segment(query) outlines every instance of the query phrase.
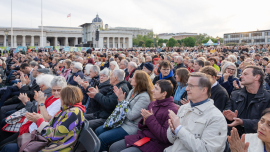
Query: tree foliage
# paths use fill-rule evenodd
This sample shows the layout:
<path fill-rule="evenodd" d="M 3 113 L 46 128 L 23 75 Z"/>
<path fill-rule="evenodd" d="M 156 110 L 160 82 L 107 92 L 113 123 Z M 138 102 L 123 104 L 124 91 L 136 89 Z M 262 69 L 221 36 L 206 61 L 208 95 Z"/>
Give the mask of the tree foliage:
<path fill-rule="evenodd" d="M 190 47 L 194 47 L 196 42 L 196 39 L 193 37 L 188 37 L 184 39 L 183 40 L 184 45 Z"/>
<path fill-rule="evenodd" d="M 145 42 L 145 46 L 147 47 L 151 47 L 151 43 L 153 43 L 155 42 L 151 39 L 147 39 Z"/>
<path fill-rule="evenodd" d="M 170 38 L 167 44 L 168 47 L 172 47 L 176 45 L 175 44 L 178 42 L 173 38 Z"/>

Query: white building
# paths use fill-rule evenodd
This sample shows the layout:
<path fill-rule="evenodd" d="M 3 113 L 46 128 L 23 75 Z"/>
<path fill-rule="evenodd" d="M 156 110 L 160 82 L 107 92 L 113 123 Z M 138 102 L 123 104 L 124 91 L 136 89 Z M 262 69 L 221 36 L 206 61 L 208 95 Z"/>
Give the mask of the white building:
<path fill-rule="evenodd" d="M 132 42 L 132 38 L 136 37 L 138 34 L 145 35 L 154 31 L 150 29 L 146 29 L 127 27 L 119 27 L 109 28 L 107 23 L 103 29 L 103 22 L 101 18 L 97 15 L 92 21 L 92 23 L 86 23 L 79 26 L 81 27 L 65 27 L 47 26 L 43 26 L 43 46 L 82 46 L 86 47 L 109 48 L 129 48 L 133 46 Z M 27 28 L 13 27 L 13 48 L 16 48 L 18 46 L 36 46 L 40 47 L 42 43 L 41 32 L 41 25 L 37 28 Z M 11 31 L 10 27 L 0 27 L 0 46 L 11 46 Z M 97 29 L 99 29 L 99 40 L 95 42 L 96 33 L 95 35 Z M 5 33 L 6 29 L 8 31 L 8 35 L 6 37 Z"/>
<path fill-rule="evenodd" d="M 133 46 L 132 42 L 132 38 L 136 37 L 138 34 L 142 35 L 146 35 L 154 30 L 137 28 L 127 27 L 119 27 L 109 28 L 107 23 L 106 25 L 105 23 L 105 27 L 103 27 L 103 20 L 97 15 L 96 14 L 96 18 L 92 19 L 92 23 L 86 23 L 82 25 L 79 26 L 83 28 L 83 29 L 82 35 L 84 44 L 89 44 L 90 47 L 104 48 L 130 48 Z M 99 30 L 99 39 L 97 42 L 96 39 L 96 30 Z"/>
<path fill-rule="evenodd" d="M 161 39 L 165 39 L 169 40 L 171 38 L 175 38 L 173 39 L 180 40 L 186 38 L 186 37 L 195 36 L 198 34 L 196 33 L 190 33 L 184 32 L 182 33 L 164 33 L 158 34 L 158 37 Z"/>

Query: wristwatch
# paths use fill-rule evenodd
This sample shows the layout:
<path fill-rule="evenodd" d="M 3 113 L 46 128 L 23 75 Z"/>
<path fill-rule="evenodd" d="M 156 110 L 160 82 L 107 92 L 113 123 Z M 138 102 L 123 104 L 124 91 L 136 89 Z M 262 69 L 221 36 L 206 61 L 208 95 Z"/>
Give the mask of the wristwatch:
<path fill-rule="evenodd" d="M 44 106 L 44 103 L 40 103 L 39 106 L 40 108 L 40 106 Z"/>

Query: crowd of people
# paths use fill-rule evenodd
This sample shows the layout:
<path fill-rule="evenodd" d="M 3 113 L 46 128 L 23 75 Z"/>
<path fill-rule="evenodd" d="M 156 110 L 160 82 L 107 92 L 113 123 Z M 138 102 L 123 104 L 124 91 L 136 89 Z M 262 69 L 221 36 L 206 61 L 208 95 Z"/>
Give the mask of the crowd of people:
<path fill-rule="evenodd" d="M 89 121 L 89 127 L 93 130 L 100 141 L 99 151 L 120 152 L 227 152 L 270 152 L 270 64 L 270 45 L 255 45 L 253 46 L 212 46 L 159 48 L 101 49 L 97 51 L 93 48 L 83 52 L 70 52 L 50 50 L 32 50 L 25 52 L 10 53 L 6 51 L 0 56 L 0 80 L 1 84 L 0 93 L 0 152 L 24 151 L 25 147 L 21 142 L 26 134 L 40 134 L 48 143 L 42 146 L 28 143 L 28 147 L 34 147 L 40 151 L 73 151 L 85 122 Z"/>

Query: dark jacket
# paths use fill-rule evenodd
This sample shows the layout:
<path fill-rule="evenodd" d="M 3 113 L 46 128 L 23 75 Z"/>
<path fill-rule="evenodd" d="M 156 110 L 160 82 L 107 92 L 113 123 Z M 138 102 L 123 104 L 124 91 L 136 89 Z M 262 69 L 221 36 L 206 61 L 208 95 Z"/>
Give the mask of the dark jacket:
<path fill-rule="evenodd" d="M 243 120 L 244 126 L 245 127 L 239 126 L 236 127 L 238 131 L 240 136 L 244 133 L 257 133 L 257 131 L 256 127 L 261 117 L 262 111 L 270 107 L 270 93 L 264 89 L 262 84 L 254 98 L 250 101 L 249 105 L 247 105 L 247 92 L 245 87 L 241 89 L 233 91 L 231 94 L 230 99 L 226 108 L 226 109 L 230 109 L 232 111 L 238 110 L 238 114 L 237 118 L 241 118 Z M 244 117 L 242 114 L 245 110 L 246 114 Z M 231 127 L 230 129 L 227 131 L 230 131 Z"/>
<path fill-rule="evenodd" d="M 105 62 L 103 66 L 100 67 L 100 70 L 103 70 L 105 68 L 109 68 L 109 64 L 110 66 L 109 62 Z"/>
<path fill-rule="evenodd" d="M 141 71 L 143 69 L 144 63 L 141 63 L 142 64 L 138 67 Z"/>
<path fill-rule="evenodd" d="M 230 95 L 234 88 L 233 83 L 233 81 L 237 80 L 236 81 L 238 85 L 239 83 L 239 82 L 238 78 L 230 76 L 229 76 L 227 81 L 225 83 L 223 77 L 223 75 L 221 78 L 217 80 L 220 85 L 226 89 L 229 95 Z"/>
<path fill-rule="evenodd" d="M 133 135 L 129 135 L 125 137 L 125 143 L 130 146 L 126 147 L 134 146 L 134 143 L 139 140 L 145 137 L 148 137 L 152 139 L 147 143 L 139 147 L 136 146 L 138 148 L 143 152 L 151 152 L 149 151 L 157 152 L 163 152 L 163 150 L 167 147 L 171 145 L 171 144 L 167 138 L 167 130 L 169 126 L 168 123 L 169 116 L 168 115 L 168 110 L 172 110 L 175 113 L 177 113 L 178 109 L 174 103 L 173 100 L 173 96 L 162 100 L 158 100 L 150 103 L 147 109 L 148 110 L 153 110 L 153 115 L 149 116 L 146 120 L 144 126 L 142 118 L 138 125 L 138 126 L 140 130 L 137 131 L 137 134 Z"/>
<path fill-rule="evenodd" d="M 72 73 L 72 75 L 68 81 L 67 84 L 74 85 L 72 86 L 76 86 L 79 84 L 73 80 L 74 75 L 75 77 L 80 76 L 81 79 L 85 78 L 84 77 L 84 75 L 82 71 L 78 71 L 77 73 Z"/>
<path fill-rule="evenodd" d="M 229 96 L 225 88 L 224 88 L 219 84 L 218 84 L 212 88 L 211 89 L 211 96 L 210 98 L 214 100 L 214 104 L 222 113 L 224 109 L 225 110 L 227 103 L 228 105 Z"/>
<path fill-rule="evenodd" d="M 83 95 L 82 105 L 83 104 L 84 106 L 87 102 L 88 97 L 87 93 L 89 88 L 91 87 L 95 87 L 94 88 L 99 85 L 100 81 L 99 83 L 99 76 L 97 76 L 93 78 L 89 81 L 89 85 L 86 89 L 86 91 L 81 85 L 80 87 L 82 91 Z"/>
<path fill-rule="evenodd" d="M 27 85 L 23 86 L 20 90 L 20 93 L 26 93 L 27 95 L 30 99 L 30 101 L 34 100 L 34 98 L 35 92 L 33 91 L 39 91 L 40 89 L 39 85 L 36 83 L 36 80 L 34 80 L 31 86 L 31 87 Z"/>
<path fill-rule="evenodd" d="M 182 63 L 180 64 L 178 64 L 174 67 L 173 72 L 175 73 L 178 68 L 183 68 L 181 67 L 186 68 L 186 66 Z"/>
<path fill-rule="evenodd" d="M 127 68 L 124 70 L 125 74 L 125 79 L 129 74 L 128 69 Z"/>
<path fill-rule="evenodd" d="M 105 95 L 104 95 L 101 93 L 100 92 L 95 95 L 94 99 L 98 102 L 100 106 L 100 110 L 93 114 L 98 118 L 101 118 L 106 119 L 110 116 L 113 111 L 118 103 L 118 98 L 113 91 L 113 86 L 111 86 L 111 88 L 109 92 Z M 126 96 L 128 95 L 129 91 L 126 81 L 121 81 L 123 82 L 119 82 L 116 86 L 119 88 L 122 88 L 124 94 L 125 91 L 126 92 Z"/>
<path fill-rule="evenodd" d="M 170 80 L 173 85 L 174 89 L 176 88 L 177 83 L 174 77 L 170 77 L 165 80 Z M 153 81 L 154 86 L 156 83 L 160 78 L 160 76 L 159 75 L 155 77 Z"/>

